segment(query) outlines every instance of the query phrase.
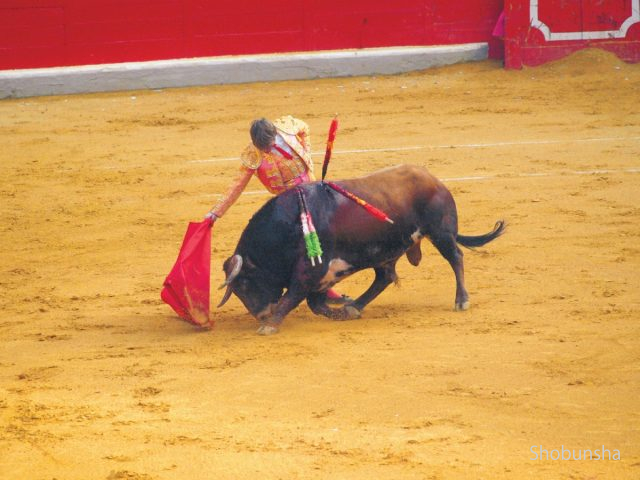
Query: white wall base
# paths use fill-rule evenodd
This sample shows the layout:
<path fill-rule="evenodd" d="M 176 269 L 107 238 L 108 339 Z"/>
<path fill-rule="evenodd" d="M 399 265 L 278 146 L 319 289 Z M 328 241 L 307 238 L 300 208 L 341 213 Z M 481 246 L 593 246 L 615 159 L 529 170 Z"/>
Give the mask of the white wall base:
<path fill-rule="evenodd" d="M 86 93 L 91 92 L 148 89 L 241 83 L 400 73 L 462 62 L 485 60 L 488 56 L 488 45 L 484 43 L 420 47 L 401 47 L 330 51 L 303 53 L 215 57 L 98 65 L 0 71 L 0 98 Z"/>

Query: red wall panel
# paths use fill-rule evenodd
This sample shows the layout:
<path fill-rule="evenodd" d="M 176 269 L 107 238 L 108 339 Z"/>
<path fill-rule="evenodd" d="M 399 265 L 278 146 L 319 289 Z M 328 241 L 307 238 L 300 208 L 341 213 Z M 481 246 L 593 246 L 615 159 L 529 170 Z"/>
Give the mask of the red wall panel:
<path fill-rule="evenodd" d="M 219 0 L 3 0 L 0 4 L 0 69 L 40 67 L 209 56 L 409 45 L 426 45 L 490 41 L 493 26 L 502 8 L 503 0 L 396 0 L 392 2 L 373 2 L 369 0 L 310 0 L 306 2 L 287 0 L 238 0 L 234 2 Z"/>
<path fill-rule="evenodd" d="M 593 30 L 617 30 L 627 17 L 628 17 L 632 7 L 631 0 L 587 1 L 583 0 L 583 28 L 588 31 Z"/>
<path fill-rule="evenodd" d="M 582 8 L 583 0 L 551 0 L 549 1 L 541 1 L 538 5 L 539 18 L 554 32 L 569 32 L 582 31 Z"/>
<path fill-rule="evenodd" d="M 612 51 L 625 61 L 632 62 L 640 62 L 640 14 L 638 10 L 639 0 L 505 0 L 506 17 L 505 66 L 509 68 L 520 68 L 524 65 L 536 66 L 549 61 L 558 59 L 579 49 L 590 47 L 596 47 Z"/>

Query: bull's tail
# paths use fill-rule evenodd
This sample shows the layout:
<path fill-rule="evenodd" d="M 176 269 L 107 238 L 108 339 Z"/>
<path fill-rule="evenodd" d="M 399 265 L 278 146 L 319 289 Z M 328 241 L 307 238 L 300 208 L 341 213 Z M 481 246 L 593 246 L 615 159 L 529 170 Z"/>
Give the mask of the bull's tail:
<path fill-rule="evenodd" d="M 457 234 L 456 239 L 457 243 L 463 246 L 471 249 L 482 246 L 492 241 L 503 234 L 505 230 L 506 226 L 504 220 L 499 220 L 495 225 L 493 230 L 487 234 L 475 236 L 468 236 Z"/>

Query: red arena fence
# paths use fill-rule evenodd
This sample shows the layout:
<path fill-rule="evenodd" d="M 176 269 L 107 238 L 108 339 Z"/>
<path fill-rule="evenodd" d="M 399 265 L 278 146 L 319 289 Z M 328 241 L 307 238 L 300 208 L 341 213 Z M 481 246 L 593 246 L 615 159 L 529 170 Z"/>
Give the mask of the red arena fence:
<path fill-rule="evenodd" d="M 305 2 L 286 0 L 241 0 L 235 1 L 191 0 L 4 0 L 0 4 L 0 69 L 13 69 L 216 56 L 414 45 L 431 45 L 487 42 L 502 8 L 502 0 L 396 0 L 392 2 L 372 2 L 368 0 L 309 0 Z"/>
<path fill-rule="evenodd" d="M 420 46 L 488 42 L 490 57 L 505 59 L 506 68 L 519 68 L 525 65 L 536 65 L 559 58 L 580 48 L 595 46 L 611 50 L 627 61 L 640 61 L 640 0 L 436 0 L 397 0 L 393 2 L 372 2 L 368 0 L 309 0 L 305 2 L 286 0 L 239 0 L 235 2 L 211 0 L 4 0 L 0 4 L 0 70 L 250 54 L 293 52 L 399 46 Z M 505 22 L 502 38 L 495 38 L 492 33 L 502 10 Z"/>

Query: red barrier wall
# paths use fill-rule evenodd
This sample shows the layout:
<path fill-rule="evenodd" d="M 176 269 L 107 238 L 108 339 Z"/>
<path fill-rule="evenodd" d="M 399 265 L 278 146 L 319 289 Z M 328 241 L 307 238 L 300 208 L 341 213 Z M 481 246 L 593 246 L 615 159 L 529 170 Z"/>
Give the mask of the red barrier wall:
<path fill-rule="evenodd" d="M 216 0 L 0 0 L 0 69 L 11 69 L 92 64 L 210 56 L 410 45 L 432 45 L 491 41 L 491 31 L 502 8 L 503 0 L 395 0 L 391 2 L 375 2 L 368 0 L 309 0 L 305 2 L 288 0 Z"/>
<path fill-rule="evenodd" d="M 622 59 L 629 62 L 640 62 L 640 0 L 505 0 L 506 17 L 505 66 L 509 68 L 520 68 L 524 65 L 535 66 L 549 61 L 558 59 L 575 51 L 587 47 L 598 47 L 614 52 Z"/>

